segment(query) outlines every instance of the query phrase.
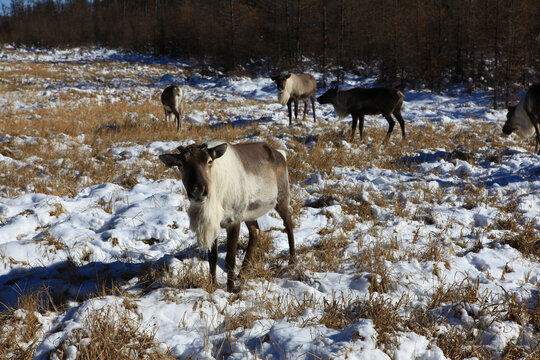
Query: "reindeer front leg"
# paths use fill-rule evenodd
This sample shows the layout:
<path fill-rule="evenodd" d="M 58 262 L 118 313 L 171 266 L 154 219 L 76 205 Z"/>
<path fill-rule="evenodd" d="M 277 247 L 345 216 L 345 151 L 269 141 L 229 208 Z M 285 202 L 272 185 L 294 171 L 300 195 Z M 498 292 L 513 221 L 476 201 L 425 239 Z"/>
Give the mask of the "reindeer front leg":
<path fill-rule="evenodd" d="M 288 110 L 289 122 L 289 126 L 292 125 L 292 100 L 290 100 L 287 102 Z"/>
<path fill-rule="evenodd" d="M 358 114 L 359 121 L 358 125 L 360 136 L 361 141 L 363 138 L 364 119 L 364 115 L 363 113 L 359 113 L 361 114 Z"/>
<path fill-rule="evenodd" d="M 218 255 L 218 242 L 217 237 L 213 244 L 211 249 L 208 253 L 209 264 L 211 279 L 212 284 L 212 288 L 218 287 L 217 286 L 216 275 L 216 271 Z"/>
<path fill-rule="evenodd" d="M 540 131 L 538 123 L 533 120 L 533 122 L 532 120 L 535 130 L 535 152 L 539 155 L 540 155 L 540 151 L 539 147 L 540 143 Z"/>
<path fill-rule="evenodd" d="M 295 121 L 298 122 L 298 102 L 299 104 L 298 100 L 294 100 L 294 105 L 295 105 L 294 109 L 295 113 Z"/>
<path fill-rule="evenodd" d="M 358 115 L 356 114 L 351 114 L 352 118 L 352 127 L 351 131 L 350 142 L 353 142 L 354 136 L 356 129 L 358 121 Z M 362 133 L 360 130 L 360 138 L 362 138 Z"/>
<path fill-rule="evenodd" d="M 234 274 L 236 255 L 237 248 L 239 236 L 240 223 L 235 224 L 227 228 L 227 252 L 225 262 L 227 274 L 227 292 L 234 292 Z"/>

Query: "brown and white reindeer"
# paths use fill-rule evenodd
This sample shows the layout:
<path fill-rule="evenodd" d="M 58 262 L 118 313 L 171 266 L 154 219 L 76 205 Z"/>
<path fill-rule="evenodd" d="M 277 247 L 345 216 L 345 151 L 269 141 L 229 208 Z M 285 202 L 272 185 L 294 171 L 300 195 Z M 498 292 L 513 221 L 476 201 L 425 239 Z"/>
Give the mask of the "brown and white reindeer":
<path fill-rule="evenodd" d="M 371 88 L 363 88 L 359 87 L 348 90 L 339 90 L 338 87 L 332 87 L 316 100 L 321 104 L 332 104 L 336 113 L 339 118 L 344 118 L 350 114 L 352 117 L 352 129 L 350 141 L 353 140 L 357 124 L 358 123 L 361 140 L 363 135 L 364 115 L 375 115 L 382 114 L 389 123 L 389 128 L 383 144 L 386 144 L 395 125 L 395 122 L 391 115 L 394 115 L 400 124 L 402 135 L 402 139 L 405 139 L 405 126 L 401 111 L 402 106 L 405 95 L 401 91 L 391 87 Z"/>
<path fill-rule="evenodd" d="M 218 256 L 218 247 L 217 238 L 221 227 L 227 231 L 227 253 L 225 262 L 227 274 L 227 291 L 234 291 L 234 273 L 237 248 L 241 223 L 245 222 L 249 232 L 249 240 L 241 272 L 245 271 L 250 262 L 257 244 L 259 229 L 256 219 L 275 209 L 283 221 L 288 237 L 291 264 L 295 262 L 295 254 L 293 228 L 289 207 L 289 187 L 288 172 L 285 154 L 264 143 L 242 143 L 238 144 L 212 143 L 213 144 L 191 145 L 186 147 L 178 146 L 179 154 L 171 153 L 160 155 L 159 158 L 165 165 L 177 167 L 190 202 L 188 213 L 191 230 L 197 234 L 198 245 L 209 252 L 209 262 L 211 279 L 216 286 L 216 268 Z"/>
<path fill-rule="evenodd" d="M 278 90 L 278 99 L 279 103 L 288 107 L 289 125 L 292 125 L 292 114 L 291 112 L 292 102 L 295 106 L 295 120 L 298 121 L 298 103 L 300 100 L 304 101 L 304 112 L 302 121 L 305 121 L 309 98 L 311 100 L 314 122 L 316 121 L 315 105 L 316 91 L 316 82 L 314 77 L 309 74 L 283 74 L 270 77 L 276 83 Z"/>
<path fill-rule="evenodd" d="M 503 133 L 508 135 L 515 131 L 521 138 L 528 138 L 535 134 L 536 135 L 535 146 L 535 152 L 540 153 L 540 133 L 539 129 L 540 125 L 540 83 L 531 85 L 525 95 L 516 106 L 508 106 L 507 120 L 502 129 Z"/>
<path fill-rule="evenodd" d="M 165 115 L 165 121 L 168 122 L 171 116 L 174 116 L 176 122 L 177 128 L 177 132 L 181 127 L 181 121 L 184 114 L 185 108 L 185 103 L 183 90 L 178 86 L 174 85 L 170 85 L 162 92 L 161 97 L 161 101 L 164 109 Z"/>

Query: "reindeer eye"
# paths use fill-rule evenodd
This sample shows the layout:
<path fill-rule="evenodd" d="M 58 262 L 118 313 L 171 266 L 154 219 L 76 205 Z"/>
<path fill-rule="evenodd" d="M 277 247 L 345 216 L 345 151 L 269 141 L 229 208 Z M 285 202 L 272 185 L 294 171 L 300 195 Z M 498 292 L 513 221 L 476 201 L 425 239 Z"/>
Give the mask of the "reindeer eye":
<path fill-rule="evenodd" d="M 208 165 L 210 165 L 214 162 L 213 161 L 210 157 L 207 162 Z"/>

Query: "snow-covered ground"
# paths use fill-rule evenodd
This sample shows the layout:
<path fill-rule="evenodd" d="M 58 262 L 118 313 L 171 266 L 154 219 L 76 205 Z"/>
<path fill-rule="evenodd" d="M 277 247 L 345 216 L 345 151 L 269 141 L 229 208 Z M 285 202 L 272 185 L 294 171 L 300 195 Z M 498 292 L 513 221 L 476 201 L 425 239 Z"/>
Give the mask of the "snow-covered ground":
<path fill-rule="evenodd" d="M 452 128 L 455 148 L 417 148 L 394 158 L 395 169 L 361 163 L 363 154 L 376 140 L 371 136 L 377 128 L 387 128 L 382 117 L 367 117 L 364 144 L 351 146 L 346 135 L 339 145 L 358 159 L 358 164 L 333 166 L 331 174 L 310 169 L 305 180 L 291 183 L 293 199 L 303 205 L 296 216 L 295 241 L 302 254 L 296 267 L 287 267 L 288 242 L 277 214 L 271 212 L 259 221 L 262 229 L 272 240 L 271 252 L 263 259 L 270 275 L 250 278 L 236 295 L 225 292 L 224 247 L 219 248 L 218 289 L 210 293 L 203 287 L 175 283 L 173 278 L 191 271 L 207 276 L 207 264 L 189 227 L 182 184 L 172 172 L 158 166 L 157 156 L 191 140 L 116 143 L 107 151 L 127 168 L 135 169 L 154 155 L 161 176 L 148 176 L 148 170 L 138 172 L 137 184 L 129 188 L 117 183 L 96 184 L 76 191 L 73 197 L 34 192 L 31 187 L 19 189 L 16 196 L 0 182 L 0 305 L 15 306 L 21 294 L 46 286 L 52 299 L 66 299 L 66 310 L 45 312 L 39 316 L 42 326 L 35 357 L 43 360 L 77 329 L 83 327 L 88 312 L 107 306 L 125 307 L 127 297 L 143 328 L 155 330 L 155 337 L 178 358 L 281 359 L 311 358 L 374 359 L 450 359 L 441 349 L 439 338 L 456 328 L 475 335 L 477 345 L 489 350 L 494 358 L 500 358 L 509 342 L 516 343 L 526 349 L 538 349 L 538 320 L 519 323 L 507 314 L 506 305 L 514 295 L 533 314 L 538 308 L 540 217 L 540 156 L 533 154 L 531 144 L 515 138 L 499 139 L 506 112 L 491 109 L 488 92 L 467 93 L 458 86 L 440 95 L 427 90 L 407 91 L 403 112 L 409 133 L 428 127 Z M 107 104 L 137 93 L 132 102 L 157 101 L 156 94 L 170 82 L 185 86 L 188 105 L 200 101 L 228 103 L 246 102 L 246 106 L 226 108 L 227 120 L 235 126 L 257 124 L 259 133 L 270 134 L 293 157 L 298 137 L 281 133 L 288 123 L 284 108 L 275 102 L 276 90 L 268 76 L 244 77 L 203 76 L 190 70 L 191 63 L 131 55 L 100 48 L 50 51 L 0 48 L 0 61 L 5 70 L 29 63 L 76 64 L 81 73 L 102 61 L 110 68 L 100 77 L 52 80 L 22 77 L 21 83 L 37 87 L 36 96 L 20 97 L 16 91 L 0 93 L 0 113 L 62 106 L 61 94 L 75 89 Z M 401 321 L 391 330 L 394 345 L 387 345 L 372 312 L 361 310 L 379 301 L 405 320 L 417 311 L 439 318 L 429 330 L 421 331 Z M 307 153 L 315 144 L 319 133 L 349 128 L 350 118 L 338 120 L 332 108 L 318 106 L 318 122 L 314 125 L 310 112 L 306 121 L 295 126 L 296 133 L 303 133 Z M 45 139 L 7 133 L 0 133 L 0 146 L 44 141 L 58 148 L 81 145 L 85 139 L 61 134 Z M 198 109 L 189 112 L 188 121 L 200 127 L 219 126 L 219 120 L 210 110 Z M 536 238 L 536 254 L 524 254 L 504 240 L 522 234 Z M 21 159 L 0 151 L 0 180 L 10 168 L 23 168 L 37 159 Z M 92 296 L 104 281 L 118 283 L 129 295 Z M 171 279 L 154 280 L 150 285 L 140 280 L 164 263 Z M 338 259 L 328 263 L 315 253 L 329 240 L 341 243 L 341 248 L 328 247 L 328 256 Z M 345 82 L 347 87 L 370 84 L 372 80 L 348 75 Z M 475 154 L 465 146 L 473 138 L 487 144 Z M 458 292 L 473 288 L 477 298 L 448 294 L 457 286 Z M 332 311 L 341 313 L 333 316 L 344 320 L 343 326 L 332 326 L 328 320 Z M 365 204 L 369 214 L 356 214 L 349 209 L 361 209 Z M 393 144 L 399 142 L 399 130 L 392 134 Z M 493 141 L 509 146 L 491 148 Z M 441 291 L 449 297 L 434 300 Z M 247 139 L 258 140 L 261 136 L 254 134 Z M 240 250 L 237 265 L 244 258 Z"/>

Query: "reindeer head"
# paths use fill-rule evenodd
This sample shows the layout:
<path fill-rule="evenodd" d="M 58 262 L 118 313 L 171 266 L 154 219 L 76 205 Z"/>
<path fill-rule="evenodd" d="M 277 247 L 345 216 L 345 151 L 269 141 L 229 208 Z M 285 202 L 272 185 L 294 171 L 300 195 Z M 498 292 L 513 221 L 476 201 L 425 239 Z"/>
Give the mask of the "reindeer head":
<path fill-rule="evenodd" d="M 326 104 L 333 103 L 335 102 L 335 98 L 339 90 L 337 86 L 332 88 L 328 90 L 322 95 L 317 98 L 318 103 L 321 104 Z"/>
<path fill-rule="evenodd" d="M 225 143 L 208 149 L 207 144 L 197 145 L 190 145 L 186 147 L 178 146 L 179 154 L 168 153 L 160 155 L 159 158 L 165 165 L 177 168 L 187 193 L 188 197 L 191 202 L 204 202 L 207 198 L 213 162 L 224 154 L 227 149 L 227 144 Z"/>
<path fill-rule="evenodd" d="M 516 108 L 516 106 L 508 106 L 507 120 L 504 125 L 502 130 L 504 134 L 509 135 L 515 130 L 517 129 L 516 123 L 515 125 L 514 122 L 514 115 Z"/>
<path fill-rule="evenodd" d="M 292 85 L 291 84 L 287 84 L 287 80 L 291 77 L 291 74 L 287 74 L 285 75 L 281 74 L 270 78 L 276 83 L 278 90 L 278 102 L 282 105 L 286 105 L 288 102 L 290 98 L 290 93 Z"/>
<path fill-rule="evenodd" d="M 270 78 L 276 83 L 277 87 L 280 92 L 284 90 L 285 88 L 287 79 L 292 75 L 290 74 L 279 74 L 281 75 L 273 76 Z"/>

